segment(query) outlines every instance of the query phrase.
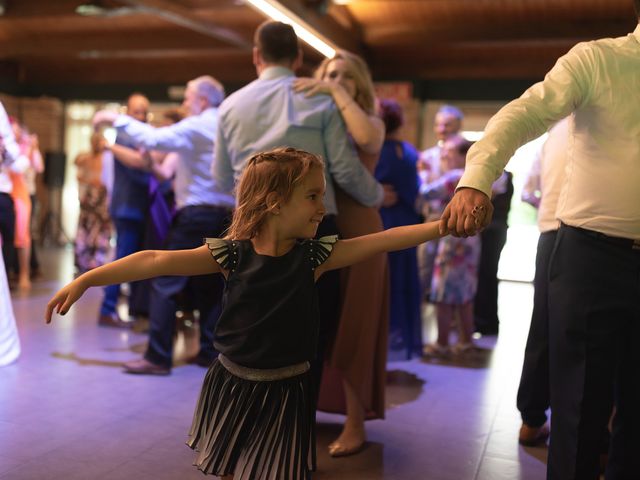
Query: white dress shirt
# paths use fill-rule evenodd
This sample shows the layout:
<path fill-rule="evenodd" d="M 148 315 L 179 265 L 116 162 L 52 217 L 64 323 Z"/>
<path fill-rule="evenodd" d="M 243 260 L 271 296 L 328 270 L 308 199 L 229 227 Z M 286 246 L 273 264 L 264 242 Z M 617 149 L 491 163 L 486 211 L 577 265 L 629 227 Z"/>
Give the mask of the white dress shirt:
<path fill-rule="evenodd" d="M 217 188 L 211 175 L 211 165 L 214 160 L 214 145 L 217 129 L 218 117 L 216 108 L 209 108 L 197 115 L 190 116 L 175 124 L 166 127 L 156 128 L 125 115 L 119 115 L 113 126 L 118 129 L 118 133 L 138 146 L 146 149 L 179 153 L 181 161 L 177 162 L 174 185 L 176 205 L 178 209 L 188 206 L 209 205 L 232 208 L 236 205 L 232 195 Z"/>
<path fill-rule="evenodd" d="M 559 199 L 557 217 L 566 224 L 596 231 L 613 236 L 640 239 L 640 111 L 638 100 L 640 89 L 640 25 L 633 33 L 623 37 L 580 43 L 559 59 L 543 81 L 532 86 L 524 94 L 501 109 L 488 123 L 484 137 L 473 146 L 468 154 L 466 171 L 458 187 L 472 187 L 490 195 L 491 184 L 498 176 L 517 147 L 541 135 L 553 124 L 572 113 L 569 122 L 566 180 Z"/>
<path fill-rule="evenodd" d="M 550 129 L 548 137 L 542 145 L 533 163 L 525 186 L 523 190 L 523 197 L 533 195 L 532 190 L 538 190 L 540 196 L 538 208 L 538 226 L 541 233 L 559 229 L 559 221 L 556 214 L 558 202 L 562 188 L 565 184 L 567 150 L 569 134 L 569 116 L 559 122 Z"/>

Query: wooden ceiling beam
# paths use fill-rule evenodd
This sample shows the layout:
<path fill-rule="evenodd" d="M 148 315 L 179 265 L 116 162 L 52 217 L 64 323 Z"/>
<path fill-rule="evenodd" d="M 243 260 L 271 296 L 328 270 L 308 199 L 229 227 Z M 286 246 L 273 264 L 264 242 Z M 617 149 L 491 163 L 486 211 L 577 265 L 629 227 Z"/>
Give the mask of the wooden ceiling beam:
<path fill-rule="evenodd" d="M 172 23 L 197 32 L 207 36 L 212 37 L 243 49 L 250 50 L 253 44 L 235 31 L 219 25 L 213 22 L 204 20 L 192 11 L 168 0 L 119 0 L 121 3 L 138 8 L 147 13 L 158 16 Z"/>
<path fill-rule="evenodd" d="M 372 47 L 394 44 L 405 44 L 412 41 L 428 42 L 432 44 L 463 40 L 470 41 L 478 40 L 483 41 L 489 40 L 506 41 L 529 39 L 560 39 L 573 38 L 588 39 L 624 35 L 636 27 L 634 21 L 618 20 L 609 21 L 600 21 L 573 23 L 526 23 L 513 22 L 482 24 L 478 22 L 467 25 L 461 29 L 459 24 L 436 23 L 422 26 L 402 25 L 393 25 L 370 27 L 366 29 L 364 36 L 365 42 Z"/>
<path fill-rule="evenodd" d="M 22 63 L 24 73 L 22 84 L 74 84 L 103 85 L 123 83 L 142 86 L 147 84 L 162 83 L 184 84 L 188 81 L 201 75 L 212 75 L 223 83 L 245 83 L 247 78 L 255 79 L 255 69 L 247 55 L 230 55 L 232 56 L 210 58 L 190 57 L 181 59 L 179 63 L 162 59 L 115 58 L 80 62 L 73 59 L 60 59 L 52 60 L 39 58 Z"/>
<path fill-rule="evenodd" d="M 90 51 L 110 52 L 128 50 L 134 52 L 138 51 L 170 49 L 195 50 L 204 50 L 221 49 L 225 51 L 233 50 L 247 54 L 248 50 L 229 46 L 225 43 L 214 39 L 207 39 L 203 40 L 202 36 L 191 32 L 177 31 L 168 31 L 161 34 L 155 30 L 143 30 L 135 35 L 135 42 L 131 41 L 132 36 L 106 32 L 97 32 L 90 35 L 85 35 L 78 33 L 63 35 L 47 35 L 45 31 L 42 35 L 31 35 L 27 38 L 22 36 L 16 37 L 6 41 L 0 42 L 0 58 L 18 58 L 26 56 L 77 56 Z"/>

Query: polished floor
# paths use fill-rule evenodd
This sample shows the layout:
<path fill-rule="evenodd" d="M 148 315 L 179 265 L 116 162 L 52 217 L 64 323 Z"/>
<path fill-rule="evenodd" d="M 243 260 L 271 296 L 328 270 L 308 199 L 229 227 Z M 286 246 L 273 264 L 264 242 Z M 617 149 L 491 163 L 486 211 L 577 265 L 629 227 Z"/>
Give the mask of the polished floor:
<path fill-rule="evenodd" d="M 13 301 L 22 343 L 22 355 L 18 362 L 0 370 L 0 480 L 84 480 L 88 479 L 165 480 L 199 479 L 203 477 L 192 465 L 193 453 L 183 444 L 205 369 L 183 363 L 190 351 L 193 333 L 186 330 L 178 338 L 176 366 L 169 377 L 132 376 L 121 373 L 120 362 L 138 357 L 145 348 L 146 335 L 96 327 L 96 315 L 102 292 L 97 289 L 90 290 L 65 317 L 57 317 L 52 326 L 44 326 L 43 315 L 45 304 L 57 288 L 72 277 L 72 251 L 49 248 L 41 253 L 46 275 L 28 294 L 15 293 Z M 531 284 L 503 282 L 500 288 L 501 334 L 478 340 L 482 348 L 462 361 L 447 363 L 393 360 L 388 363 L 387 419 L 367 423 L 368 444 L 359 455 L 332 460 L 326 453 L 327 444 L 339 433 L 341 416 L 319 414 L 319 468 L 314 478 L 344 480 L 542 480 L 545 476 L 546 448 L 521 448 L 516 440 L 520 422 L 515 400 L 532 301 Z"/>

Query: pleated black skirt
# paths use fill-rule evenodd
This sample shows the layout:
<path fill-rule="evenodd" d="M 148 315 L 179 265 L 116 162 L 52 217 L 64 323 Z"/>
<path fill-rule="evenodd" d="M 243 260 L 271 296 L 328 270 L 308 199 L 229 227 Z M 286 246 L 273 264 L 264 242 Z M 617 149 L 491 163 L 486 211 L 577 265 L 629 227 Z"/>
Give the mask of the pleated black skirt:
<path fill-rule="evenodd" d="M 308 371 L 292 377 L 279 380 L 267 381 L 248 380 L 232 374 L 217 359 L 207 372 L 194 415 L 187 445 L 198 452 L 195 465 L 206 474 L 221 476 L 234 474 L 234 480 L 306 480 L 311 478 L 311 471 L 315 470 L 315 414 L 312 401 L 310 375 Z"/>

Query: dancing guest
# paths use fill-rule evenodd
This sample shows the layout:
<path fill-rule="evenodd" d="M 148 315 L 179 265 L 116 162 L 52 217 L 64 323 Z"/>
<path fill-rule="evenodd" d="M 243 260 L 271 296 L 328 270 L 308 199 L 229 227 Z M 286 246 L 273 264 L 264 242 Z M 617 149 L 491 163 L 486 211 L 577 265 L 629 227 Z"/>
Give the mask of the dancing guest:
<path fill-rule="evenodd" d="M 556 211 L 561 190 L 565 180 L 566 155 L 569 137 L 569 119 L 565 118 L 552 127 L 548 137 L 534 160 L 522 194 L 522 200 L 538 209 L 538 225 L 540 232 L 537 249 L 534 283 L 534 302 L 517 399 L 517 406 L 523 422 L 519 432 L 519 443 L 531 446 L 544 442 L 549 435 L 546 412 L 550 407 L 549 390 L 549 350 L 548 267 L 560 224 L 556 217 Z"/>
<path fill-rule="evenodd" d="M 494 208 L 491 223 L 481 232 L 481 248 L 480 261 L 478 269 L 478 285 L 474 305 L 474 318 L 475 330 L 484 335 L 497 335 L 499 331 L 498 302 L 499 285 L 498 270 L 501 253 L 507 240 L 508 218 L 512 198 L 514 190 L 512 173 L 505 170 L 499 179 L 492 185 L 492 203 Z"/>
<path fill-rule="evenodd" d="M 101 111 L 96 115 L 95 122 L 113 124 L 121 136 L 139 149 L 178 152 L 180 157 L 175 176 L 176 213 L 164 247 L 169 250 L 181 250 L 199 246 L 204 235 L 219 237 L 227 227 L 234 204 L 233 196 L 219 189 L 211 177 L 211 164 L 216 161 L 213 153 L 218 120 L 218 106 L 224 98 L 224 87 L 211 76 L 201 76 L 187 83 L 183 106 L 188 115 L 178 123 L 166 127 L 156 128 L 126 115 L 118 115 L 113 112 Z M 193 293 L 194 304 L 200 313 L 200 348 L 198 354 L 189 361 L 204 367 L 210 366 L 217 354 L 213 346 L 213 332 L 221 307 L 223 284 L 219 277 L 212 275 L 202 275 L 191 278 L 180 276 L 159 276 L 152 281 L 149 318 L 150 324 L 149 344 L 143 358 L 124 363 L 125 373 L 156 375 L 170 375 L 172 366 L 173 354 L 173 336 L 176 324 L 177 294 L 186 288 Z"/>
<path fill-rule="evenodd" d="M 549 307 L 550 392 L 553 417 L 547 471 L 548 480 L 598 478 L 602 432 L 609 421 L 613 404 L 616 408 L 606 477 L 612 479 L 635 478 L 640 470 L 640 418 L 637 407 L 640 403 L 640 378 L 637 373 L 638 351 L 636 344 L 640 334 L 638 318 L 640 278 L 640 202 L 637 195 L 640 182 L 640 117 L 634 95 L 640 84 L 640 26 L 626 36 L 579 43 L 557 61 L 543 81 L 532 86 L 519 98 L 506 105 L 488 123 L 484 136 L 469 152 L 466 170 L 456 194 L 441 218 L 441 229 L 459 235 L 472 235 L 489 223 L 491 217 L 490 186 L 518 147 L 542 134 L 554 123 L 569 115 L 569 148 L 567 152 L 567 178 L 562 188 L 556 216 L 561 221 L 549 265 L 548 303 Z M 637 21 L 640 14 L 640 0 L 634 0 Z"/>
<path fill-rule="evenodd" d="M 416 166 L 419 152 L 409 143 L 402 140 L 400 134 L 404 119 L 402 108 L 395 100 L 384 99 L 379 102 L 381 117 L 385 125 L 386 134 L 375 176 L 384 185 L 390 185 L 397 194 L 397 201 L 392 205 L 380 208 L 380 213 L 385 229 L 399 226 L 420 223 L 415 207 L 418 190 L 418 178 Z M 389 253 L 390 289 L 390 349 L 405 348 L 407 360 L 416 352 L 422 354 L 422 330 L 420 309 L 421 299 L 419 283 L 416 248 L 410 248 L 405 250 Z"/>
<path fill-rule="evenodd" d="M 477 290 L 478 274 L 478 266 L 480 254 L 480 237 L 457 238 L 450 236 L 440 240 L 435 260 L 430 301 L 436 304 L 438 330 L 437 341 L 424 346 L 424 354 L 429 357 L 447 357 L 450 353 L 459 354 L 469 351 L 473 346 L 472 336 L 474 331 L 473 302 Z M 445 203 L 453 197 L 457 185 L 464 172 L 465 157 L 472 143 L 460 136 L 454 136 L 445 141 L 442 148 L 442 157 L 446 164 L 446 171 L 439 179 L 420 187 L 420 195 L 429 200 L 437 199 Z M 457 342 L 453 347 L 449 347 L 451 326 L 456 314 L 460 322 Z"/>
<path fill-rule="evenodd" d="M 134 166 L 131 162 L 143 162 L 142 157 L 134 144 L 125 139 L 122 135 L 118 135 L 114 144 L 109 146 L 114 158 L 113 183 L 110 201 L 110 214 L 116 230 L 116 258 L 121 258 L 142 249 L 148 206 L 149 173 Z M 117 311 L 118 300 L 120 293 L 120 284 L 106 286 L 98 318 L 98 324 L 102 326 L 120 328 L 131 328 L 133 322 L 121 319 Z M 146 122 L 148 113 L 149 101 L 145 96 L 139 93 L 135 93 L 129 96 L 126 109 L 127 115 L 141 122 Z M 140 284 L 134 283 L 130 285 L 129 308 L 129 317 L 148 312 L 136 312 L 133 302 Z"/>
<path fill-rule="evenodd" d="M 37 136 L 31 135 L 15 118 L 10 118 L 15 137 L 20 147 L 22 154 L 30 161 L 26 170 L 22 172 L 10 172 L 13 187 L 11 193 L 14 203 L 16 220 L 14 246 L 17 254 L 18 280 L 18 287 L 23 290 L 31 288 L 30 273 L 32 244 L 31 231 L 31 222 L 32 208 L 31 195 L 27 176 L 33 172 L 40 173 L 44 170 L 43 160 L 38 145 Z"/>
<path fill-rule="evenodd" d="M 342 274 L 342 309 L 335 336 L 331 345 L 321 388 L 318 409 L 347 414 L 342 434 L 328 447 L 331 456 L 342 456 L 359 452 L 366 439 L 364 419 L 384 418 L 384 393 L 386 378 L 387 341 L 389 322 L 389 284 L 387 254 L 381 253 L 351 267 Z M 366 63 L 359 56 L 340 50 L 333 59 L 325 59 L 315 72 L 314 79 L 301 79 L 296 82 L 296 90 L 311 95 L 330 94 L 337 106 L 355 145 L 362 165 L 371 173 L 375 171 L 384 139 L 384 124 L 375 112 L 375 96 L 372 79 Z M 350 238 L 382 231 L 383 224 L 377 207 L 365 206 L 348 193 L 337 187 L 336 198 L 338 210 L 337 223 L 342 238 Z"/>
<path fill-rule="evenodd" d="M 438 110 L 434 118 L 434 125 L 433 130 L 437 139 L 437 144 L 421 152 L 417 164 L 418 174 L 423 185 L 436 181 L 447 171 L 446 161 L 442 157 L 442 149 L 444 142 L 448 139 L 459 136 L 464 116 L 460 109 L 451 105 L 442 105 Z M 433 272 L 438 243 L 438 241 L 426 243 L 418 247 L 417 253 L 418 257 L 420 284 L 423 297 L 428 299 L 430 295 Z M 432 221 L 440 217 L 445 205 L 439 200 L 426 201 L 419 198 L 418 208 L 426 221 Z"/>
<path fill-rule="evenodd" d="M 108 210 L 107 193 L 106 187 L 102 182 L 102 161 L 106 142 L 101 133 L 95 131 L 91 137 L 91 151 L 79 154 L 75 160 L 77 175 L 80 209 L 77 232 L 75 242 L 75 265 L 79 274 L 83 273 L 106 263 L 109 259 L 112 225 Z"/>

